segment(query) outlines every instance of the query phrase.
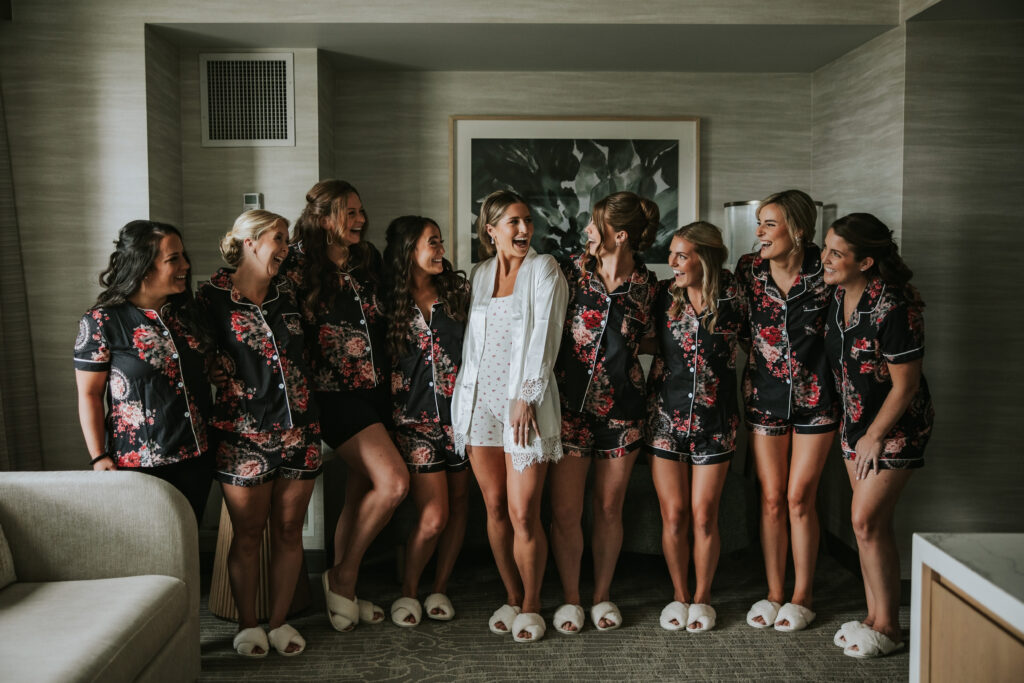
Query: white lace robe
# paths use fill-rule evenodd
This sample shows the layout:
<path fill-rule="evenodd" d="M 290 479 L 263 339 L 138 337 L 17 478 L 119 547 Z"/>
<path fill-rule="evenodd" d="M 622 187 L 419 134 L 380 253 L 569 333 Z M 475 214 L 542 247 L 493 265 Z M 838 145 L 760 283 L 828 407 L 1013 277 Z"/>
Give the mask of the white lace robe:
<path fill-rule="evenodd" d="M 520 333 L 513 337 L 509 361 L 509 400 L 505 410 L 503 442 L 515 468 L 520 471 L 535 462 L 558 461 L 562 455 L 560 436 L 561 421 L 558 391 L 553 372 L 560 343 L 568 296 L 567 284 L 554 258 L 549 255 L 539 255 L 531 248 L 519 270 L 513 292 L 513 313 Z M 472 290 L 470 312 L 464 342 L 462 361 L 454 390 L 452 411 L 455 447 L 460 454 L 465 453 L 476 395 L 476 387 L 483 353 L 487 308 L 493 293 L 497 262 L 493 257 L 475 266 L 471 276 Z M 539 434 L 526 446 L 515 446 L 509 423 L 509 410 L 519 398 L 535 406 Z"/>

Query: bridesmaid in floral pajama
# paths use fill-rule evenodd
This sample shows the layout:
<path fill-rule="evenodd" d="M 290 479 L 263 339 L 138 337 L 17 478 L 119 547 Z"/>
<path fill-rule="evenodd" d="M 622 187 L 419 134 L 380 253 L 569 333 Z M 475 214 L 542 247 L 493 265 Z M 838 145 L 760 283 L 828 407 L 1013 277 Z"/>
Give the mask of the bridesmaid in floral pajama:
<path fill-rule="evenodd" d="M 387 381 L 386 323 L 378 308 L 377 292 L 382 262 L 378 249 L 364 239 L 369 223 L 357 190 L 344 180 L 330 179 L 317 182 L 306 195 L 306 204 L 294 227 L 292 250 L 284 269 L 299 291 L 324 441 L 347 463 L 344 503 L 335 531 L 334 564 L 322 577 L 330 622 L 337 631 L 349 631 L 359 623 L 380 623 L 386 618 L 382 608 L 355 595 L 362 557 L 408 492 L 409 474 L 387 431 L 391 410 Z"/>
<path fill-rule="evenodd" d="M 619 192 L 596 202 L 586 233 L 588 240 L 586 250 L 561 266 L 569 288 L 569 300 L 556 372 L 561 402 L 563 459 L 550 467 L 549 488 L 552 506 L 551 546 L 562 583 L 564 602 L 554 616 L 555 629 L 564 634 L 578 634 L 584 622 L 578 581 L 583 550 L 582 516 L 587 473 L 593 460 L 595 470 L 593 494 L 593 552 L 595 581 L 590 618 L 597 630 L 612 630 L 621 624 L 622 616 L 609 594 L 622 542 L 622 512 L 628 480 L 641 446 L 645 409 L 644 374 L 638 358 L 640 340 L 653 334 L 651 311 L 657 280 L 638 255 L 653 241 L 660 221 L 658 205 L 631 192 Z"/>
<path fill-rule="evenodd" d="M 207 422 L 212 410 L 206 363 L 210 340 L 194 304 L 190 279 L 190 264 L 178 230 L 166 224 L 142 220 L 129 222 L 120 231 L 107 267 L 99 278 L 104 289 L 93 308 L 82 317 L 74 354 L 80 421 L 94 470 L 130 469 L 163 478 L 184 494 L 194 511 L 197 522 L 201 522 L 213 476 L 212 458 L 208 450 Z M 110 411 L 106 414 L 104 402 L 109 401 Z"/>
<path fill-rule="evenodd" d="M 732 273 L 722 267 L 728 254 L 718 227 L 698 221 L 677 230 L 670 245 L 669 262 L 675 277 L 659 283 L 653 311 L 656 334 L 656 350 L 648 381 L 648 414 L 645 439 L 654 456 L 650 466 L 662 513 L 662 543 L 674 590 L 673 601 L 663 609 L 659 623 L 667 630 L 707 631 L 714 627 L 717 616 L 709 598 L 720 550 L 718 523 L 719 502 L 734 449 L 739 417 L 736 372 L 736 345 L 747 323 L 747 312 Z M 690 515 L 693 522 L 693 557 L 697 586 L 691 597 L 688 585 Z"/>
<path fill-rule="evenodd" d="M 462 355 L 462 346 L 469 305 L 469 282 L 461 271 L 455 273 L 446 258 L 441 232 L 435 221 L 419 216 L 403 216 L 392 221 L 387 230 L 387 246 L 384 253 L 386 291 L 383 295 L 388 319 L 388 341 L 391 354 L 391 390 L 395 441 L 411 473 L 411 493 L 420 516 L 410 536 L 406 548 L 402 595 L 391 606 L 392 621 L 400 626 L 415 626 L 420 622 L 424 607 L 430 619 L 450 620 L 455 614 L 446 587 L 465 535 L 468 498 L 468 458 L 455 452 L 451 416 L 451 400 Z M 420 576 L 436 547 L 438 554 L 433 589 L 421 606 L 417 598 Z"/>
<path fill-rule="evenodd" d="M 847 622 L 834 638 L 850 657 L 874 657 L 888 654 L 904 646 L 898 619 L 900 580 L 900 565 L 892 524 L 896 503 L 913 470 L 924 465 L 923 455 L 934 420 L 934 411 L 922 367 L 924 351 L 923 303 L 916 289 L 908 283 L 913 274 L 901 259 L 889 228 L 871 214 L 854 213 L 837 220 L 827 233 L 824 259 L 825 281 L 837 287 L 831 302 L 825 340 L 827 353 L 843 403 L 840 441 L 853 491 L 851 515 L 857 539 L 867 601 L 867 617 L 861 622 Z"/>
<path fill-rule="evenodd" d="M 820 533 L 815 506 L 816 493 L 823 466 L 837 427 L 838 410 L 824 349 L 824 327 L 831 288 L 824 282 L 819 248 L 813 242 L 817 209 L 808 195 L 798 190 L 789 190 L 766 197 L 757 209 L 759 250 L 740 258 L 735 274 L 749 311 L 751 347 L 743 379 L 746 419 L 761 489 L 761 539 L 768 585 L 768 597 L 753 604 L 746 618 L 752 627 L 791 631 L 804 629 L 814 618 L 812 586 Z M 791 600 L 783 605 L 786 559 L 791 540 L 796 582 Z"/>
<path fill-rule="evenodd" d="M 232 591 L 238 611 L 240 630 L 233 643 L 242 656 L 265 657 L 270 643 L 282 656 L 298 655 L 306 646 L 301 634 L 285 622 L 303 560 L 302 525 L 315 480 L 320 470 L 320 434 L 297 299 L 290 281 L 278 272 L 288 252 L 287 220 L 271 212 L 256 210 L 242 213 L 220 243 L 221 254 L 231 268 L 218 270 L 208 282 L 201 284 L 198 299 L 205 309 L 226 378 L 217 391 L 213 424 L 217 431 L 217 473 L 235 534 L 227 558 Z M 256 607 L 260 544 L 269 518 L 271 549 L 269 634 L 258 625 Z"/>

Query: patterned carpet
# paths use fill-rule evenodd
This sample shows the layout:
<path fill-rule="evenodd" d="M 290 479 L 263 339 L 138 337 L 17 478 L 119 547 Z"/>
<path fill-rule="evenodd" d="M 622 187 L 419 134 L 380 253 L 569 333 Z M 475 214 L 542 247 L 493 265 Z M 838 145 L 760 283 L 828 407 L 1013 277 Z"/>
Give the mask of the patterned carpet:
<path fill-rule="evenodd" d="M 487 630 L 487 620 L 504 595 L 489 556 L 467 549 L 456 570 L 449 592 L 458 613 L 452 622 L 436 622 L 426 619 L 418 628 L 398 629 L 388 620 L 382 625 L 362 626 L 345 635 L 332 630 L 323 612 L 318 577 L 313 577 L 314 607 L 290 621 L 305 637 L 309 646 L 301 656 L 286 659 L 272 652 L 263 660 L 249 660 L 236 655 L 230 646 L 237 626 L 210 615 L 204 595 L 201 617 L 202 681 L 615 681 L 734 680 L 783 681 L 899 681 L 907 679 L 910 658 L 906 651 L 883 659 L 864 661 L 846 657 L 831 641 L 840 623 L 863 616 L 863 598 L 860 580 L 826 555 L 820 559 L 815 590 L 819 618 L 805 631 L 791 634 L 754 630 L 745 624 L 745 611 L 764 591 L 760 558 L 743 551 L 723 558 L 715 583 L 714 604 L 718 612 L 718 626 L 708 634 L 668 633 L 658 626 L 658 613 L 671 597 L 671 584 L 661 556 L 624 555 L 619 564 L 613 597 L 624 614 L 624 625 L 616 631 L 598 632 L 588 623 L 577 637 L 559 635 L 549 623 L 560 597 L 555 567 L 549 563 L 545 586 L 543 615 L 548 622 L 547 636 L 536 644 L 515 644 L 510 637 L 495 636 Z M 393 564 L 364 568 L 360 591 L 388 610 L 391 601 L 399 595 Z M 902 609 L 903 628 L 909 627 L 909 609 Z"/>

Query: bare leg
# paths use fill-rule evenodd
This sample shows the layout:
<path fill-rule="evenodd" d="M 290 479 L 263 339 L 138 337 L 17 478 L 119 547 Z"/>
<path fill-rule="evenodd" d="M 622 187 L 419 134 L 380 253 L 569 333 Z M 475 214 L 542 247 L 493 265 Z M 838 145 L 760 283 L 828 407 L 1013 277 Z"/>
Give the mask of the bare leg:
<path fill-rule="evenodd" d="M 820 530 L 816 507 L 816 495 L 821 475 L 835 432 L 821 434 L 794 434 L 792 440 L 792 455 L 787 495 L 795 578 L 792 602 L 810 609 L 813 605 L 813 582 L 820 538 Z M 780 625 L 787 626 L 788 620 L 781 620 Z"/>
<path fill-rule="evenodd" d="M 867 609 L 867 614 L 862 623 L 870 627 L 875 623 L 874 609 L 875 601 L 870 586 L 867 581 L 867 572 L 865 568 L 865 558 L 863 554 L 858 553 L 858 558 L 862 574 L 862 581 L 864 585 Z M 851 490 L 855 487 L 858 482 L 856 478 L 856 472 L 854 468 L 847 466 L 848 477 L 851 485 Z"/>
<path fill-rule="evenodd" d="M 789 545 L 788 525 L 788 509 L 786 497 L 789 474 L 789 452 L 791 440 L 790 435 L 778 436 L 767 436 L 759 434 L 750 435 L 761 492 L 761 541 L 768 587 L 768 601 L 783 603 L 786 560 Z M 764 623 L 759 615 L 755 620 Z"/>
<path fill-rule="evenodd" d="M 417 599 L 419 581 L 423 570 L 433 553 L 440 537 L 448 521 L 448 501 L 447 478 L 444 472 L 411 474 L 411 490 L 418 512 L 418 521 L 408 540 L 402 590 L 402 596 Z M 415 623 L 415 617 L 410 614 L 405 619 L 410 623 Z"/>
<path fill-rule="evenodd" d="M 898 550 L 892 524 L 896 503 L 913 470 L 883 470 L 854 483 L 851 516 L 864 571 L 865 584 L 870 587 L 875 605 L 869 605 L 869 612 L 874 615 L 874 622 L 871 627 L 898 643 L 903 639 L 898 617 L 900 588 L 900 568 Z M 853 478 L 853 463 L 848 461 L 847 468 Z"/>
<path fill-rule="evenodd" d="M 487 531 L 489 541 L 499 574 L 505 587 L 507 605 L 520 606 L 523 600 L 523 586 L 513 554 L 513 530 L 509 515 L 506 465 L 504 449 L 500 447 L 473 446 L 468 449 L 472 468 L 483 497 L 487 514 Z M 510 628 L 512 624 L 505 624 L 505 628 Z"/>
<path fill-rule="evenodd" d="M 548 466 L 547 463 L 534 463 L 521 472 L 512 467 L 510 455 L 506 454 L 506 467 L 509 515 L 513 529 L 513 554 L 522 579 L 524 592 L 522 609 L 524 613 L 538 613 L 541 607 L 540 594 L 548 550 L 547 541 L 540 519 L 540 508 L 543 485 Z M 520 638 L 530 638 L 530 633 L 525 630 L 516 635 Z"/>
<path fill-rule="evenodd" d="M 338 450 L 351 469 L 360 470 L 372 483 L 372 489 L 361 499 L 356 516 L 356 522 L 347 538 L 347 546 L 343 549 L 341 562 L 330 570 L 329 578 L 331 591 L 351 599 L 355 597 L 359 567 L 366 551 L 373 540 L 388 522 L 395 509 L 408 492 L 409 477 L 406 465 L 395 448 L 382 424 L 377 423 L 364 429 L 343 444 Z M 345 507 L 351 503 L 346 499 Z"/>
<path fill-rule="evenodd" d="M 711 604 L 711 588 L 720 555 L 720 537 L 718 523 L 718 515 L 721 496 L 729 468 L 729 461 L 713 464 L 695 466 L 691 467 L 692 485 L 691 501 L 694 539 L 693 553 L 696 578 L 696 588 L 693 599 L 694 603 Z"/>
<path fill-rule="evenodd" d="M 339 565 L 343 558 L 345 550 L 348 546 L 348 541 L 351 537 L 357 520 L 358 511 L 366 495 L 372 488 L 372 481 L 360 470 L 346 465 L 345 497 L 343 507 L 335 529 L 334 544 L 334 566 Z"/>
<path fill-rule="evenodd" d="M 623 541 L 622 513 L 626 491 L 633 466 L 639 452 L 638 448 L 619 458 L 598 460 L 595 467 L 594 489 L 593 493 L 594 505 L 593 553 L 595 581 L 593 605 L 610 599 L 610 588 Z M 598 626 L 605 628 L 613 626 L 613 622 L 602 619 Z"/>
<path fill-rule="evenodd" d="M 239 629 L 251 628 L 258 625 L 256 604 L 259 576 L 259 552 L 264 530 L 271 506 L 273 481 L 253 487 L 245 487 L 222 484 L 222 490 L 233 528 L 233 537 L 229 548 L 227 564 L 232 593 L 238 612 Z M 253 650 L 258 654 L 263 650 L 258 647 Z"/>
<path fill-rule="evenodd" d="M 273 629 L 285 624 L 301 569 L 303 557 L 302 534 L 303 522 L 314 487 L 314 479 L 300 480 L 279 478 L 273 482 L 270 534 L 271 547 L 270 570 L 270 606 L 269 627 Z M 287 648 L 288 652 L 298 651 L 299 645 L 292 643 Z"/>
<path fill-rule="evenodd" d="M 690 466 L 685 463 L 658 457 L 651 457 L 652 477 L 658 497 L 662 520 L 662 542 L 663 552 L 673 585 L 673 600 L 684 603 L 690 603 L 688 583 L 689 550 L 688 533 L 690 522 Z"/>
<path fill-rule="evenodd" d="M 468 470 L 446 473 L 447 482 L 449 515 L 448 522 L 442 533 L 437 546 L 437 557 L 433 592 L 446 594 L 448 581 L 451 576 L 465 537 L 468 512 L 468 496 L 469 474 Z M 440 613 L 439 609 L 435 608 L 435 613 Z"/>
<path fill-rule="evenodd" d="M 586 478 L 590 463 L 590 458 L 567 456 L 560 461 L 550 466 L 548 481 L 550 499 L 552 508 L 551 547 L 561 582 L 564 602 L 577 605 L 581 603 L 579 585 L 581 560 L 584 546 L 581 522 Z M 576 630 L 570 621 L 559 626 L 567 630 Z"/>

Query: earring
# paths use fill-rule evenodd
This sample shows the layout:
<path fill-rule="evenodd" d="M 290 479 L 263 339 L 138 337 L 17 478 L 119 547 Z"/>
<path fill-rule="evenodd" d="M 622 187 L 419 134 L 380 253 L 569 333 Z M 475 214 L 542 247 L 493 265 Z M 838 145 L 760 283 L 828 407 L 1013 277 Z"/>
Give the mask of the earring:
<path fill-rule="evenodd" d="M 330 231 L 326 231 L 326 244 L 328 245 L 332 245 L 333 243 L 332 234 Z"/>

